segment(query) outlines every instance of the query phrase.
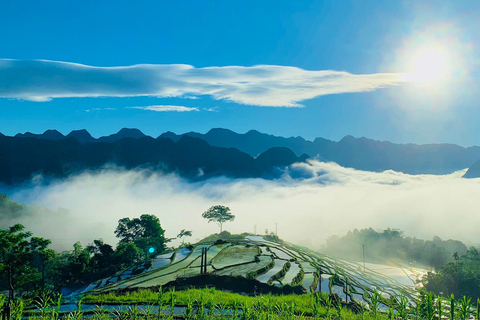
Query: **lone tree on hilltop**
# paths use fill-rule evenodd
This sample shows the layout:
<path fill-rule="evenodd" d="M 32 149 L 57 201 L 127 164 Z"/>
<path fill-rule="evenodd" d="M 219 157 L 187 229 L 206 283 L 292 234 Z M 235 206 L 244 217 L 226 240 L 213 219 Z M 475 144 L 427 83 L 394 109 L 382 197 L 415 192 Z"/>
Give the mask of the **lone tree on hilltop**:
<path fill-rule="evenodd" d="M 208 223 L 209 222 L 213 221 L 218 223 L 220 227 L 220 234 L 223 230 L 222 226 L 224 222 L 233 221 L 235 217 L 230 211 L 230 208 L 220 205 L 216 205 L 211 207 L 201 215 L 203 218 L 208 219 Z"/>
<path fill-rule="evenodd" d="M 183 228 L 177 236 L 177 238 L 180 238 L 188 236 L 192 236 L 192 231 L 186 230 L 184 229 Z M 184 243 L 184 239 L 182 239 L 182 244 Z"/>

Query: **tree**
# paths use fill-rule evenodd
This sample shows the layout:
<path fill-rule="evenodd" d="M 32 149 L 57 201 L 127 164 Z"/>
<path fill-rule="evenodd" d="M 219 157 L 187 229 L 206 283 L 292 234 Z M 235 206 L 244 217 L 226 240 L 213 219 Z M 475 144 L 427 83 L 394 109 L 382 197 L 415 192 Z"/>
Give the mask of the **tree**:
<path fill-rule="evenodd" d="M 120 219 L 114 234 L 120 239 L 119 244 L 128 243 L 133 243 L 147 256 L 152 253 L 151 248 L 156 254 L 164 252 L 166 248 L 166 243 L 171 240 L 164 237 L 165 230 L 161 227 L 159 219 L 154 215 L 144 214 L 137 218 L 132 219 L 128 218 Z"/>
<path fill-rule="evenodd" d="M 208 222 L 216 222 L 219 224 L 220 228 L 220 233 L 224 230 L 222 229 L 223 223 L 234 220 L 235 216 L 230 212 L 230 208 L 220 205 L 216 205 L 211 207 L 201 215 L 203 218 L 208 219 Z"/>
<path fill-rule="evenodd" d="M 44 270 L 45 260 L 52 255 L 53 251 L 48 248 L 51 241 L 47 239 L 37 237 L 33 237 L 31 232 L 24 231 L 24 226 L 20 224 L 16 224 L 8 229 L 0 229 L 0 289 L 27 289 L 31 290 L 40 289 L 38 284 L 43 283 L 44 277 Z"/>
<path fill-rule="evenodd" d="M 115 253 L 116 259 L 115 263 L 118 269 L 125 269 L 134 265 L 141 260 L 142 252 L 134 243 L 122 243 L 117 246 Z"/>
<path fill-rule="evenodd" d="M 116 268 L 115 261 L 114 251 L 111 245 L 104 243 L 103 239 L 94 240 L 93 244 L 88 245 L 86 248 L 89 253 L 94 255 L 90 260 L 90 267 L 94 273 L 100 277 L 108 276 L 112 273 L 114 273 Z"/>
<path fill-rule="evenodd" d="M 180 238 L 188 236 L 192 236 L 192 231 L 186 230 L 184 229 L 183 228 L 177 236 L 177 238 Z M 184 239 L 183 238 L 182 244 L 184 243 Z"/>

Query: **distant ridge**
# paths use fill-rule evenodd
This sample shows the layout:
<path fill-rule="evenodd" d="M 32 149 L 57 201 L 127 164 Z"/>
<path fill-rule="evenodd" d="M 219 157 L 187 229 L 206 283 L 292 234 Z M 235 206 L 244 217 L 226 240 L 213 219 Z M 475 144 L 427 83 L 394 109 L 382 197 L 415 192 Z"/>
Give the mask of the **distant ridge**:
<path fill-rule="evenodd" d="M 105 142 L 114 142 L 126 138 L 138 139 L 147 136 L 138 129 L 132 128 L 122 128 L 121 130 L 114 134 L 107 136 L 103 136 L 96 139 L 92 137 L 88 131 L 84 129 L 71 131 L 68 135 L 65 136 L 56 130 L 47 130 L 41 134 L 34 134 L 30 132 L 23 133 L 19 133 L 14 136 L 16 138 L 32 138 L 50 140 L 59 140 L 68 138 L 72 138 L 76 139 L 79 143 Z"/>
<path fill-rule="evenodd" d="M 261 155 L 256 159 L 245 153 L 233 148 L 224 148 L 212 146 L 203 140 L 183 135 L 177 142 L 164 138 L 154 138 L 144 135 L 138 130 L 122 130 L 122 134 L 112 135 L 103 140 L 114 142 L 101 142 L 99 138 L 93 143 L 80 143 L 79 139 L 89 139 L 90 135 L 85 131 L 80 130 L 69 134 L 69 138 L 53 140 L 36 136 L 32 139 L 24 135 L 17 137 L 0 136 L 0 183 L 13 185 L 29 180 L 35 175 L 41 174 L 49 178 L 62 178 L 88 170 L 97 170 L 109 165 L 115 165 L 122 168 L 129 169 L 141 168 L 168 173 L 173 172 L 189 179 L 198 180 L 216 176 L 225 176 L 234 178 L 249 177 L 256 177 L 275 178 L 282 174 L 275 168 L 288 166 L 296 162 L 305 161 L 305 158 L 298 157 L 290 150 L 286 148 L 279 150 L 268 151 L 265 156 Z"/>
<path fill-rule="evenodd" d="M 30 132 L 26 132 L 23 134 L 19 133 L 14 137 L 19 138 L 34 138 L 50 140 L 60 140 L 65 138 L 65 136 L 58 131 L 56 130 L 47 130 L 42 134 L 34 134 Z"/>
<path fill-rule="evenodd" d="M 408 144 L 397 144 L 386 141 L 377 141 L 365 138 L 358 138 L 348 135 L 337 142 L 322 138 L 317 138 L 311 142 L 300 137 L 294 137 L 286 138 L 262 133 L 256 130 L 250 130 L 243 135 L 227 129 L 215 128 L 204 134 L 195 132 L 190 132 L 178 135 L 169 131 L 160 135 L 157 139 L 167 139 L 175 143 L 179 142 L 183 136 L 204 140 L 211 146 L 225 148 L 234 148 L 255 158 L 272 148 L 289 148 L 297 158 L 316 158 L 322 161 L 335 162 L 342 166 L 361 170 L 378 172 L 388 170 L 392 170 L 412 174 L 447 174 L 467 168 L 480 159 L 480 147 L 475 146 L 467 148 L 452 144 L 428 144 L 424 145 Z M 127 139 L 137 140 L 148 137 L 138 129 L 130 128 L 123 128 L 117 133 L 95 139 L 85 130 L 74 130 L 66 136 L 55 130 L 48 130 L 41 134 L 35 134 L 28 132 L 16 135 L 15 138 L 34 138 L 48 140 L 76 139 L 80 144 L 93 143 L 111 143 Z M 480 176 L 480 170 L 469 171 L 464 177 L 475 177 Z M 281 157 L 288 157 L 286 151 Z M 276 157 L 271 156 L 270 161 Z"/>
<path fill-rule="evenodd" d="M 88 143 L 95 142 L 96 139 L 93 138 L 87 130 L 83 129 L 81 130 L 74 130 L 69 133 L 66 137 L 69 138 L 73 138 L 77 140 L 81 143 Z"/>
<path fill-rule="evenodd" d="M 464 175 L 463 177 L 466 178 L 479 178 L 480 176 L 480 159 L 479 159 L 470 167 Z"/>
<path fill-rule="evenodd" d="M 138 129 L 132 128 L 122 128 L 118 133 L 98 138 L 99 143 L 100 142 L 114 142 L 122 139 L 127 138 L 139 139 L 144 137 L 147 136 Z"/>
<path fill-rule="evenodd" d="M 380 141 L 364 138 L 356 138 L 350 135 L 346 136 L 338 142 L 333 141 L 322 138 L 317 138 L 313 141 L 306 140 L 301 137 L 295 137 L 285 138 L 262 133 L 255 130 L 251 130 L 244 134 L 239 134 L 227 129 L 215 128 L 204 134 L 190 132 L 180 135 L 168 132 L 159 136 L 176 141 L 182 136 L 190 136 L 203 139 L 213 146 L 236 148 L 255 157 L 273 147 L 285 147 L 290 149 L 297 155 L 306 154 L 311 157 L 324 161 L 336 162 L 342 166 L 361 170 L 378 172 L 388 170 L 393 170 L 410 174 L 447 174 L 470 167 L 476 161 L 480 158 L 480 147 L 476 146 L 467 148 L 452 144 L 428 144 L 424 145 L 408 144 L 396 144 L 386 141 Z"/>

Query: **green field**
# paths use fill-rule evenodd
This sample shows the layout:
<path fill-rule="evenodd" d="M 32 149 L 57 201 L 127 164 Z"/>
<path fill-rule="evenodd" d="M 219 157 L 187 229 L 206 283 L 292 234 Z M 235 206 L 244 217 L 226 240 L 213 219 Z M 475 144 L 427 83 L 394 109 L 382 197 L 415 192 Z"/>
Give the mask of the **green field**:
<path fill-rule="evenodd" d="M 97 281 L 88 287 L 88 291 L 93 294 L 106 293 L 119 290 L 146 289 L 154 287 L 165 286 L 176 280 L 200 275 L 201 253 L 203 248 L 207 248 L 207 272 L 221 276 L 239 276 L 257 280 L 263 283 L 277 286 L 294 285 L 302 286 L 305 293 L 316 292 L 335 293 L 345 301 L 369 302 L 375 289 L 386 299 L 392 296 L 398 296 L 401 292 L 411 301 L 415 300 L 416 292 L 413 281 L 408 286 L 408 279 L 402 283 L 379 272 L 367 269 L 363 271 L 363 266 L 357 263 L 333 258 L 307 249 L 283 242 L 279 243 L 268 241 L 260 236 L 248 236 L 243 239 L 238 239 L 229 242 L 203 241 L 199 244 L 162 256 L 163 259 L 173 256 L 173 261 L 157 269 L 146 269 L 142 272 L 124 279 L 121 275 L 126 274 L 121 272 L 114 277 Z M 83 293 L 88 292 L 84 288 Z M 385 309 L 385 304 L 381 303 Z"/>

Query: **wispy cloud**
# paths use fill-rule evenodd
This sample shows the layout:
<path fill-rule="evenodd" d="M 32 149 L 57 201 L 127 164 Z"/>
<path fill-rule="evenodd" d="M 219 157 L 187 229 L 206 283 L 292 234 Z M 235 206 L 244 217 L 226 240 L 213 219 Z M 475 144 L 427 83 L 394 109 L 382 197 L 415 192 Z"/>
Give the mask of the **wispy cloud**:
<path fill-rule="evenodd" d="M 141 106 L 129 107 L 127 108 L 135 109 L 146 110 L 158 112 L 182 112 L 199 111 L 199 109 L 194 107 L 177 106 L 173 105 L 152 105 L 150 106 Z"/>
<path fill-rule="evenodd" d="M 1 59 L 0 64 L 0 97 L 22 99 L 36 101 L 47 101 L 53 98 L 70 97 L 98 97 L 102 96 L 115 97 L 147 96 L 170 97 L 192 97 L 207 95 L 219 100 L 226 100 L 246 105 L 281 107 L 300 107 L 300 102 L 324 95 L 370 91 L 381 88 L 400 85 L 408 78 L 402 73 L 378 73 L 357 75 L 342 71 L 326 70 L 312 71 L 290 66 L 262 65 L 247 67 L 233 66 L 196 68 L 190 65 L 173 64 L 169 65 L 138 65 L 115 67 L 98 67 L 64 62 L 40 60 L 13 60 Z"/>
<path fill-rule="evenodd" d="M 213 112 L 219 112 L 219 108 L 217 107 L 211 107 L 209 108 L 203 108 L 204 111 Z"/>
<path fill-rule="evenodd" d="M 86 109 L 85 112 L 100 111 L 106 110 L 108 111 L 112 111 L 117 110 L 117 108 L 107 107 L 105 108 L 96 108 Z"/>

